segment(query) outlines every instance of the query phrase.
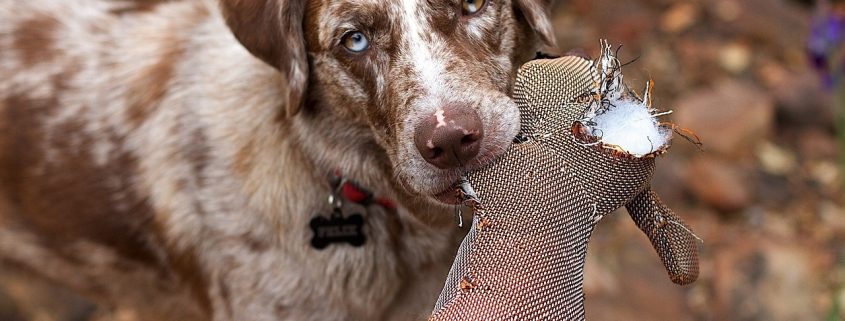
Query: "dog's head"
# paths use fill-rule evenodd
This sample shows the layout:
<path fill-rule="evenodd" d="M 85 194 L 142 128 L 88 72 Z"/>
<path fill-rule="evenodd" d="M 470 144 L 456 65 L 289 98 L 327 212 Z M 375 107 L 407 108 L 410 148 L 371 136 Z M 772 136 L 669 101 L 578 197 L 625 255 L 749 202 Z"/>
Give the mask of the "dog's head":
<path fill-rule="evenodd" d="M 286 81 L 285 118 L 300 114 L 328 113 L 343 121 L 334 126 L 356 129 L 344 131 L 362 137 L 348 137 L 349 141 L 372 141 L 384 151 L 394 178 L 411 193 L 445 199 L 446 192 L 462 173 L 488 162 L 506 150 L 519 128 L 519 116 L 516 106 L 509 96 L 516 69 L 536 51 L 537 38 L 554 47 L 550 23 L 546 14 L 550 0 L 254 0 L 221 0 L 221 7 L 227 22 L 238 40 L 254 55 L 281 71 Z"/>

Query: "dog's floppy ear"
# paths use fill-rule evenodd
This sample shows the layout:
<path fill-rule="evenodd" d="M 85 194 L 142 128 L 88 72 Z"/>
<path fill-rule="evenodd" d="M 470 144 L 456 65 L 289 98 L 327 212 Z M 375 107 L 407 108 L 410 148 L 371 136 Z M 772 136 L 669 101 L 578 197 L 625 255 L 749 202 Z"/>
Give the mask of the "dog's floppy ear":
<path fill-rule="evenodd" d="M 285 86 L 287 97 L 285 116 L 291 116 L 297 113 L 303 103 L 308 81 L 308 66 L 305 41 L 303 31 L 303 22 L 305 10 L 305 0 L 220 0 L 220 6 L 226 22 L 240 43 L 252 54 L 280 71 L 287 82 Z"/>
<path fill-rule="evenodd" d="M 539 36 L 542 41 L 548 46 L 552 47 L 556 47 L 556 40 L 548 13 L 554 0 L 515 0 L 516 3 L 520 11 L 523 13 L 529 24 Z"/>

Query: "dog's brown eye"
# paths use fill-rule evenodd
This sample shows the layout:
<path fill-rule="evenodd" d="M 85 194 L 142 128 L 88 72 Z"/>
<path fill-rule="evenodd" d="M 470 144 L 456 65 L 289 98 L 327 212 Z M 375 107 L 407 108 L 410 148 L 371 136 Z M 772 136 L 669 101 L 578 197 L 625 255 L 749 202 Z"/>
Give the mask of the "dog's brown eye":
<path fill-rule="evenodd" d="M 478 12 L 483 8 L 487 1 L 485 0 L 463 0 L 462 5 L 462 11 L 464 15 L 470 15 L 474 14 Z"/>
<path fill-rule="evenodd" d="M 354 32 L 349 32 L 343 36 L 342 41 L 343 46 L 352 52 L 363 52 L 369 48 L 369 41 L 366 36 L 362 32 L 356 31 L 352 31 Z"/>

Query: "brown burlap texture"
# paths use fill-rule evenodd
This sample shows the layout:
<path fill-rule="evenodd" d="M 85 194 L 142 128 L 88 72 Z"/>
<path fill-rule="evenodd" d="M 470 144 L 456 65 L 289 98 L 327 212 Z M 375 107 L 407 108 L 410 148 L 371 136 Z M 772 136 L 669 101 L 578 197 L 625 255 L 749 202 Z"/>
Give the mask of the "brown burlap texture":
<path fill-rule="evenodd" d="M 504 156 L 489 167 L 467 175 L 476 192 L 483 210 L 475 213 L 471 230 L 462 243 L 443 290 L 431 316 L 432 320 L 514 320 L 585 319 L 582 284 L 587 243 L 595 225 L 606 215 L 625 205 L 635 223 L 648 236 L 674 282 L 684 284 L 694 281 L 698 273 L 697 251 L 694 237 L 688 228 L 649 188 L 655 162 L 654 157 L 637 158 L 620 155 L 600 146 L 585 144 L 574 138 L 572 124 L 583 117 L 587 104 L 583 99 L 598 83 L 593 62 L 575 56 L 550 60 L 535 60 L 522 67 L 516 80 L 514 96 L 521 113 L 523 142 L 515 144 Z"/>

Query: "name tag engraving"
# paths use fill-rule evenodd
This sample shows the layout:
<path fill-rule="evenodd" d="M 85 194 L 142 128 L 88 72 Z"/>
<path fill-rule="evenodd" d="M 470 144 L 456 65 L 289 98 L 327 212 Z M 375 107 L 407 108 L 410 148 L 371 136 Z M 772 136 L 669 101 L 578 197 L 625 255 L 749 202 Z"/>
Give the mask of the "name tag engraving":
<path fill-rule="evenodd" d="M 324 216 L 319 215 L 313 218 L 310 222 L 310 226 L 313 232 L 313 236 L 311 240 L 311 245 L 316 249 L 321 250 L 335 243 L 347 243 L 356 247 L 362 246 L 366 240 L 363 231 L 363 226 L 364 220 L 362 215 L 358 214 L 354 214 L 344 217 L 339 209 L 333 212 L 331 216 L 327 218 Z"/>

